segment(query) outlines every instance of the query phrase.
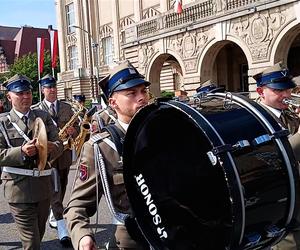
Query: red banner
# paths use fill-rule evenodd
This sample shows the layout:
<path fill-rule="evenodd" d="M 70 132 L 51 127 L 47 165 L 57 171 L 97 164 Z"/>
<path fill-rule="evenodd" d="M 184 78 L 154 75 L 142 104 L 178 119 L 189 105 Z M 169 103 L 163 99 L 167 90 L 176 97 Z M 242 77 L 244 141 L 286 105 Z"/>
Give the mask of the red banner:
<path fill-rule="evenodd" d="M 183 10 L 182 9 L 182 1 L 180 0 L 176 0 L 174 7 L 176 13 L 180 14 L 180 12 L 181 14 Z"/>
<path fill-rule="evenodd" d="M 45 39 L 43 38 L 38 37 L 37 40 L 37 49 L 38 65 L 38 69 L 39 77 L 43 71 L 44 65 L 44 53 Z"/>
<path fill-rule="evenodd" d="M 51 49 L 51 67 L 54 68 L 55 68 L 57 64 L 58 50 L 58 32 L 54 30 L 50 30 Z"/>

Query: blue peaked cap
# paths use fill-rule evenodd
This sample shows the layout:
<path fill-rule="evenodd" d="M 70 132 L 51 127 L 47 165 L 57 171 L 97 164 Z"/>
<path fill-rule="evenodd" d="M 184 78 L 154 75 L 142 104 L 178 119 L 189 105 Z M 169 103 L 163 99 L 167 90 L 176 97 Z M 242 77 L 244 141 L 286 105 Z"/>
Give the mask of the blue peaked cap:
<path fill-rule="evenodd" d="M 196 92 L 199 93 L 210 93 L 219 92 L 223 92 L 226 90 L 222 87 L 217 87 L 214 83 L 213 84 L 211 80 L 207 80 L 209 81 L 204 82 L 201 86 L 196 89 Z"/>
<path fill-rule="evenodd" d="M 73 96 L 75 100 L 80 102 L 84 102 L 86 99 L 85 95 L 73 95 Z"/>
<path fill-rule="evenodd" d="M 42 87 L 56 87 L 56 80 L 52 75 L 48 74 L 46 75 L 38 81 Z"/>
<path fill-rule="evenodd" d="M 150 82 L 144 80 L 144 76 L 143 76 L 138 72 L 136 68 L 131 65 L 131 64 L 127 62 L 121 64 L 117 66 L 113 69 L 111 74 L 103 78 L 99 83 L 100 86 L 104 93 L 107 99 L 108 98 L 109 98 L 113 92 L 127 89 L 143 84 L 146 86 L 150 86 Z"/>
<path fill-rule="evenodd" d="M 216 87 L 214 84 L 209 85 L 211 86 L 201 87 L 196 89 L 196 92 L 209 92 L 217 88 Z"/>
<path fill-rule="evenodd" d="M 32 89 L 31 82 L 31 80 L 27 77 L 23 75 L 16 74 L 5 82 L 4 81 L 3 86 L 9 91 L 18 93 L 17 92 L 27 91 Z"/>
<path fill-rule="evenodd" d="M 296 87 L 296 83 L 292 80 L 292 76 L 289 74 L 289 70 L 283 67 L 281 63 L 278 63 L 273 66 L 262 72 L 253 76 L 257 83 L 257 87 L 267 86 L 268 87 L 274 89 L 282 90 L 289 89 Z"/>

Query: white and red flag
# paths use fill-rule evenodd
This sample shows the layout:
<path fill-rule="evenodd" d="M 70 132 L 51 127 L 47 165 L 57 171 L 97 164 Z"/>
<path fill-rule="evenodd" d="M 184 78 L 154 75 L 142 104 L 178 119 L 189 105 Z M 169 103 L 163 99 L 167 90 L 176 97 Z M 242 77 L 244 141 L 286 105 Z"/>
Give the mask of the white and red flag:
<path fill-rule="evenodd" d="M 182 11 L 182 0 L 176 0 L 174 6 L 175 12 L 179 14 L 182 13 L 183 9 Z"/>
<path fill-rule="evenodd" d="M 45 43 L 45 39 L 43 38 L 38 37 L 37 40 L 37 49 L 38 65 L 38 75 L 40 76 L 43 71 L 44 65 L 44 53 Z"/>
<path fill-rule="evenodd" d="M 53 69 L 55 68 L 57 64 L 58 48 L 58 32 L 54 30 L 50 30 L 49 33 L 50 33 L 51 49 L 51 66 Z"/>

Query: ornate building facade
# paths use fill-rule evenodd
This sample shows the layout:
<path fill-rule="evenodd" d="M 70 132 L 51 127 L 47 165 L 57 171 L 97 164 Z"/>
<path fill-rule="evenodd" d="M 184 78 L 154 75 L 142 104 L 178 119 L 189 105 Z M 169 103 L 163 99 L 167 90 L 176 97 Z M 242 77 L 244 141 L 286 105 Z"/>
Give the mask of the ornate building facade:
<path fill-rule="evenodd" d="M 162 91 L 186 90 L 190 95 L 205 81 L 210 79 L 218 85 L 223 86 L 229 91 L 255 91 L 254 80 L 251 76 L 266 67 L 282 61 L 287 65 L 294 76 L 300 76 L 300 1 L 286 0 L 270 1 L 254 0 L 183 0 L 183 12 L 179 14 L 174 12 L 174 0 L 56 0 L 58 23 L 61 73 L 59 75 L 59 98 L 69 98 L 75 94 L 82 93 L 91 98 L 96 98 L 99 93 L 97 81 L 108 73 L 110 65 L 115 61 L 130 60 L 152 84 L 150 90 L 155 96 L 159 96 Z"/>

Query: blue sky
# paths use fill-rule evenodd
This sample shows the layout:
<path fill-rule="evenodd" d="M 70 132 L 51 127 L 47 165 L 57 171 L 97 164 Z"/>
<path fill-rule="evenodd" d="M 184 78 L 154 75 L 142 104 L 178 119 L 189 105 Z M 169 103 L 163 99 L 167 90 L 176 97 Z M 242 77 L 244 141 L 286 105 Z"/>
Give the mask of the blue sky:
<path fill-rule="evenodd" d="M 53 24 L 53 28 L 57 28 L 56 19 L 55 0 L 0 0 L 0 26 L 5 26 L 20 27 L 26 25 L 32 26 L 38 28 L 47 28 L 49 24 Z"/>

